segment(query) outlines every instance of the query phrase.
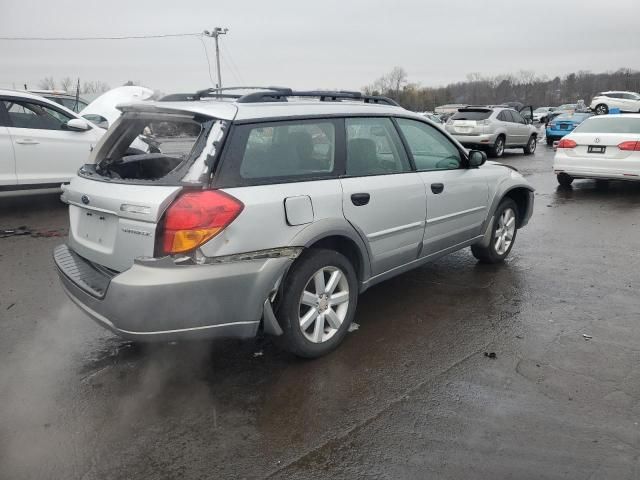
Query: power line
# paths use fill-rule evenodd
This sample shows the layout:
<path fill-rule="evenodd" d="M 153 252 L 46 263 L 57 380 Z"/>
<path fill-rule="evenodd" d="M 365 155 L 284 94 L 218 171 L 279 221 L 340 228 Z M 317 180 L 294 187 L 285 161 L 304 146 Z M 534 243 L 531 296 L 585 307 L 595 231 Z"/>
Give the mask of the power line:
<path fill-rule="evenodd" d="M 158 38 L 181 37 L 199 36 L 203 34 L 199 32 L 195 33 L 183 33 L 169 34 L 147 35 L 121 36 L 88 37 L 0 37 L 0 41 L 82 41 L 105 40 L 118 40 L 141 39 L 153 39 Z"/>

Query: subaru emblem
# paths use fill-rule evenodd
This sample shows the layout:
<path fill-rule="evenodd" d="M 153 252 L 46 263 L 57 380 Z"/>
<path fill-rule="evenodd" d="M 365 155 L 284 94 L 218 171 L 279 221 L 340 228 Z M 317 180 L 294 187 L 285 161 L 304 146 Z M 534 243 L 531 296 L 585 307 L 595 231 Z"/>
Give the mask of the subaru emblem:
<path fill-rule="evenodd" d="M 90 198 L 86 195 L 82 195 L 81 200 L 83 204 L 88 205 L 90 202 Z"/>
<path fill-rule="evenodd" d="M 600 138 L 595 138 L 594 142 L 596 143 L 600 143 Z"/>

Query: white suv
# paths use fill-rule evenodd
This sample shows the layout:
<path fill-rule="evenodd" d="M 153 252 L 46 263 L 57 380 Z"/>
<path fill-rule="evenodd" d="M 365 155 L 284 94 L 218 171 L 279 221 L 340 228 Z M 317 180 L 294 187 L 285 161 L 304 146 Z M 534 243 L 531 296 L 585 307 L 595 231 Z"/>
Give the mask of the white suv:
<path fill-rule="evenodd" d="M 97 127 L 63 106 L 36 94 L 9 90 L 0 90 L 0 195 L 30 192 L 40 193 L 50 190 L 59 190 L 62 183 L 69 182 L 80 166 L 86 162 L 92 149 L 106 131 Z"/>
<path fill-rule="evenodd" d="M 295 92 L 288 89 L 271 89 L 234 97 L 229 92 L 194 101 L 140 103 L 121 107 L 123 113 L 96 147 L 90 160 L 64 190 L 63 198 L 69 205 L 70 229 L 68 243 L 55 248 L 54 257 L 63 286 L 71 299 L 94 320 L 118 334 L 134 340 L 254 336 L 259 328 L 277 337 L 288 350 L 305 357 L 317 357 L 336 347 L 346 334 L 354 316 L 359 293 L 380 282 L 466 246 L 483 262 L 503 262 L 514 244 L 517 230 L 528 223 L 533 207 L 533 189 L 523 177 L 511 168 L 486 161 L 484 152 L 466 151 L 456 140 L 421 115 L 404 110 L 388 99 L 351 92 Z M 153 148 L 149 153 L 131 154 L 131 142 L 142 134 Z M 214 101 L 219 95 L 233 101 Z"/>
<path fill-rule="evenodd" d="M 640 94 L 634 92 L 618 91 L 609 91 L 607 92 L 598 93 L 592 100 L 590 107 L 597 115 L 603 115 L 608 114 L 610 109 L 616 108 L 623 112 L 637 113 L 640 112 Z"/>

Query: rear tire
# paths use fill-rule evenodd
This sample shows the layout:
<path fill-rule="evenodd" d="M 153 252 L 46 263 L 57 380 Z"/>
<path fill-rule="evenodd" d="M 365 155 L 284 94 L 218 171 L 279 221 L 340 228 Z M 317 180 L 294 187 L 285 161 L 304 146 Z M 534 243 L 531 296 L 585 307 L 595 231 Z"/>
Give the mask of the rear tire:
<path fill-rule="evenodd" d="M 482 263 L 493 264 L 503 262 L 509 254 L 515 242 L 517 232 L 518 218 L 518 209 L 516 203 L 510 198 L 505 198 L 500 203 L 494 215 L 490 241 L 488 246 L 476 245 L 471 245 L 472 255 Z"/>
<path fill-rule="evenodd" d="M 530 155 L 534 154 L 537 146 L 537 137 L 534 135 L 532 135 L 529 140 L 527 144 L 524 148 L 524 154 L 526 155 Z"/>
<path fill-rule="evenodd" d="M 564 187 L 570 187 L 573 181 L 575 179 L 569 175 L 565 173 L 561 173 L 557 174 L 557 180 L 560 185 Z"/>
<path fill-rule="evenodd" d="M 595 111 L 596 115 L 605 115 L 609 113 L 609 110 L 607 105 L 605 104 L 599 104 L 595 107 Z"/>
<path fill-rule="evenodd" d="M 315 358 L 325 355 L 337 347 L 343 340 L 354 317 L 358 296 L 358 282 L 354 268 L 345 256 L 333 250 L 319 249 L 311 249 L 304 252 L 291 269 L 283 285 L 283 295 L 277 307 L 277 317 L 283 330 L 283 335 L 276 338 L 277 343 L 290 352 L 303 358 Z"/>
<path fill-rule="evenodd" d="M 496 140 L 495 144 L 489 149 L 489 155 L 494 158 L 499 158 L 503 156 L 504 152 L 505 144 L 505 140 L 504 138 L 501 134 Z"/>

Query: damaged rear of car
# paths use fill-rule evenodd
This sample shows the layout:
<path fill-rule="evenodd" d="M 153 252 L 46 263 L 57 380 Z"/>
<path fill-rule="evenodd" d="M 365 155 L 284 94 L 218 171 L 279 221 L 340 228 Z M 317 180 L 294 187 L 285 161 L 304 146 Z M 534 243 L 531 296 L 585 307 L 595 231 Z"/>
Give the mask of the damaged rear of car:
<path fill-rule="evenodd" d="M 221 257 L 212 260 L 199 252 L 199 248 L 226 229 L 244 209 L 243 203 L 227 193 L 209 188 L 211 176 L 235 112 L 234 105 L 221 103 L 216 109 L 209 108 L 206 113 L 182 109 L 178 103 L 169 107 L 141 104 L 122 107 L 123 114 L 95 148 L 90 163 L 82 167 L 63 192 L 62 199 L 69 204 L 70 228 L 68 243 L 55 248 L 54 258 L 64 289 L 74 303 L 99 323 L 124 337 L 137 340 L 158 340 L 223 336 L 244 338 L 255 335 L 263 314 L 263 304 L 292 259 L 292 254 L 262 255 L 255 260 L 250 254 L 228 261 Z"/>

